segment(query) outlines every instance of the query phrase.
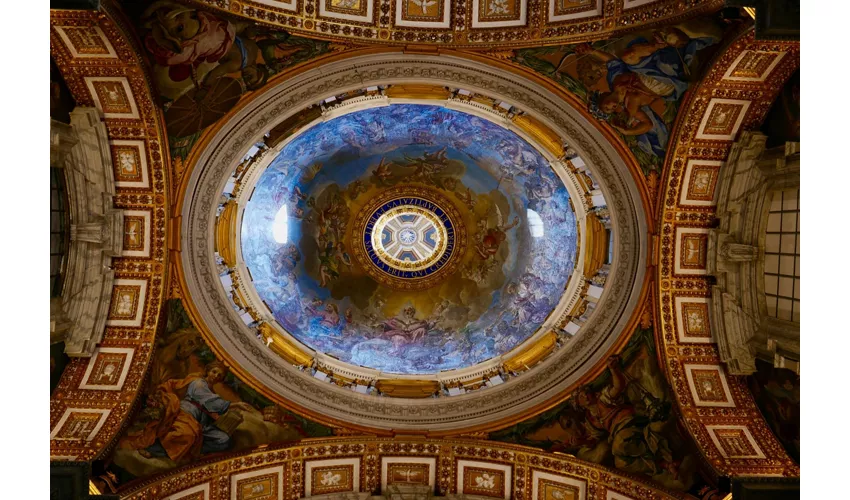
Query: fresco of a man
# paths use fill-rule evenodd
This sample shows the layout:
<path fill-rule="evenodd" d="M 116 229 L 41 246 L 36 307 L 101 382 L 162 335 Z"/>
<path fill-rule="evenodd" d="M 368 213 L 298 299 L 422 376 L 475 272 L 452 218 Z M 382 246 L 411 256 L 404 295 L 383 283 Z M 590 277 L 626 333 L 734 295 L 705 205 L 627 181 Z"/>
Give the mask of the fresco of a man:
<path fill-rule="evenodd" d="M 131 430 L 120 445 L 125 448 L 137 449 L 142 456 L 149 458 L 156 456 L 167 457 L 178 463 L 202 454 L 228 450 L 231 443 L 230 435 L 215 425 L 221 415 L 234 410 L 250 411 L 251 407 L 245 403 L 231 403 L 215 393 L 213 387 L 224 380 L 227 369 L 223 364 L 213 361 L 207 365 L 204 378 L 196 375 L 180 380 L 170 380 L 160 385 L 154 394 L 149 397 L 146 410 L 136 428 Z M 182 398 L 177 394 L 184 394 Z"/>

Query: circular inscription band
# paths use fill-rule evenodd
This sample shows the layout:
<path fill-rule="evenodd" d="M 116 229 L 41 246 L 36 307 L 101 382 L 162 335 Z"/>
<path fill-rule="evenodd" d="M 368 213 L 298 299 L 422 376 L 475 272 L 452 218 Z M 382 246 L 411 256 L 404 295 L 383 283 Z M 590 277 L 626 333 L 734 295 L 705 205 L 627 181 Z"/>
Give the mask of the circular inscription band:
<path fill-rule="evenodd" d="M 404 279 L 415 279 L 427 277 L 443 268 L 451 258 L 455 248 L 455 233 L 453 221 L 442 208 L 429 200 L 417 197 L 402 197 L 385 202 L 368 217 L 363 233 L 364 249 L 373 266 L 393 277 Z"/>
<path fill-rule="evenodd" d="M 436 192 L 417 186 L 400 186 L 386 191 L 360 210 L 355 220 L 353 235 L 360 239 L 360 244 L 355 246 L 355 256 L 369 275 L 379 282 L 395 289 L 408 290 L 424 289 L 435 285 L 455 269 L 466 247 L 466 231 L 459 212 L 448 199 Z"/>

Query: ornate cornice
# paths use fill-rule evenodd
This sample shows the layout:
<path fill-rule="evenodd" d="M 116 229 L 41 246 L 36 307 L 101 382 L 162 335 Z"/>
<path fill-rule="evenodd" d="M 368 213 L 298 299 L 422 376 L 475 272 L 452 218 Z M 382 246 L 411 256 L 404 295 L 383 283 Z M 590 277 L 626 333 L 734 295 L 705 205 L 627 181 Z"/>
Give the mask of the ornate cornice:
<path fill-rule="evenodd" d="M 277 26 L 299 35 L 347 43 L 400 45 L 416 51 L 429 51 L 438 47 L 469 48 L 490 50 L 581 42 L 613 37 L 622 32 L 678 22 L 703 14 L 716 11 L 724 5 L 723 0 L 593 0 L 562 10 L 560 0 L 508 0 L 504 5 L 513 15 L 503 19 L 480 22 L 474 16 L 481 0 L 440 0 L 436 3 L 449 12 L 447 23 L 437 17 L 410 22 L 398 18 L 399 11 L 405 4 L 404 0 L 361 0 L 358 5 L 367 6 L 372 15 L 354 15 L 346 18 L 321 14 L 320 9 L 331 4 L 330 0 L 183 0 L 186 4 L 202 6 L 267 25 Z M 520 11 L 526 12 L 523 19 Z"/>

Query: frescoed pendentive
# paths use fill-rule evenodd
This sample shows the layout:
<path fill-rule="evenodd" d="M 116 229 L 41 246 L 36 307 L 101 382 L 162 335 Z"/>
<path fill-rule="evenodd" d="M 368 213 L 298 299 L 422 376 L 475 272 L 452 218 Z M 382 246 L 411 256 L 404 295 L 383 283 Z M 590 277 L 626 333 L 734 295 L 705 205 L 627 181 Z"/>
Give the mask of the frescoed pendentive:
<path fill-rule="evenodd" d="M 573 455 L 580 459 L 610 467 L 626 473 L 650 476 L 652 480 L 668 489 L 690 491 L 701 496 L 709 490 L 700 478 L 698 457 L 693 442 L 677 427 L 670 388 L 658 366 L 651 324 L 643 321 L 622 351 L 607 360 L 607 370 L 588 383 L 579 387 L 566 402 L 512 426 L 489 434 L 492 440 L 521 444 Z"/>
<path fill-rule="evenodd" d="M 663 165 L 673 124 L 679 105 L 692 84 L 699 80 L 705 66 L 728 28 L 713 16 L 692 19 L 674 26 L 636 31 L 617 38 L 570 45 L 538 47 L 517 50 L 511 60 L 553 79 L 586 103 L 588 111 L 597 119 L 608 123 L 619 133 L 646 174 L 656 178 Z"/>
<path fill-rule="evenodd" d="M 246 21 L 235 16 L 207 11 L 194 5 L 172 0 L 131 0 L 122 3 L 130 18 L 137 20 L 139 34 L 150 63 L 151 75 L 163 111 L 173 159 L 185 160 L 201 133 L 232 110 L 243 97 L 263 87 L 269 79 L 295 65 L 331 52 L 331 43 L 293 36 L 284 30 Z"/>
<path fill-rule="evenodd" d="M 115 488 L 135 479 L 170 470 L 212 455 L 255 448 L 262 445 L 292 442 L 311 437 L 326 437 L 332 435 L 332 429 L 291 412 L 262 396 L 240 379 L 215 355 L 191 321 L 180 300 L 170 300 L 166 303 L 167 315 L 164 331 L 158 334 L 146 385 L 141 391 L 141 406 L 130 421 L 110 454 L 93 465 L 93 476 L 103 491 L 115 492 Z M 105 385 L 106 380 L 87 377 L 86 382 L 92 385 Z M 90 375 L 98 373 L 96 366 Z"/>
<path fill-rule="evenodd" d="M 465 367 L 508 352 L 539 329 L 560 300 L 574 267 L 577 241 L 576 221 L 565 186 L 547 160 L 531 145 L 511 131 L 482 118 L 437 106 L 402 104 L 359 111 L 318 124 L 288 143 L 261 176 L 242 217 L 241 251 L 258 293 L 282 327 L 305 345 L 346 362 L 393 373 L 420 374 Z M 366 241 L 387 254 L 376 263 L 394 262 L 399 270 L 420 268 L 417 262 L 434 261 L 440 272 L 388 274 L 389 281 L 376 276 L 376 266 L 370 259 Z M 381 234 L 365 236 L 371 215 L 392 199 L 419 199 L 386 207 L 371 224 L 383 224 Z M 430 278 L 425 285 L 406 286 L 401 280 L 415 281 Z"/>

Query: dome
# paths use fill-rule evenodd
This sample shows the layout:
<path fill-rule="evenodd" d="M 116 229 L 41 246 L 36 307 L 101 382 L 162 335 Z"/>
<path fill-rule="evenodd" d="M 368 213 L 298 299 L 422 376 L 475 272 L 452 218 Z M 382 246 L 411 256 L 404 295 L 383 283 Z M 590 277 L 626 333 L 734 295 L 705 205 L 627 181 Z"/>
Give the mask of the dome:
<path fill-rule="evenodd" d="M 284 331 L 308 347 L 348 363 L 391 373 L 422 374 L 464 368 L 506 353 L 537 332 L 557 305 L 574 268 L 577 240 L 576 220 L 565 186 L 541 153 L 511 130 L 470 114 L 433 105 L 396 104 L 352 112 L 320 123 L 290 139 L 262 173 L 241 219 L 240 240 L 242 255 L 257 293 Z"/>
<path fill-rule="evenodd" d="M 181 264 L 193 317 L 235 372 L 275 400 L 311 414 L 372 429 L 451 430 L 513 417 L 555 400 L 604 357 L 633 316 L 645 274 L 645 217 L 637 188 L 620 154 L 580 111 L 535 82 L 509 74 L 495 75 L 484 65 L 452 57 L 386 54 L 347 59 L 272 85 L 248 100 L 204 143 L 187 185 L 183 216 Z"/>

